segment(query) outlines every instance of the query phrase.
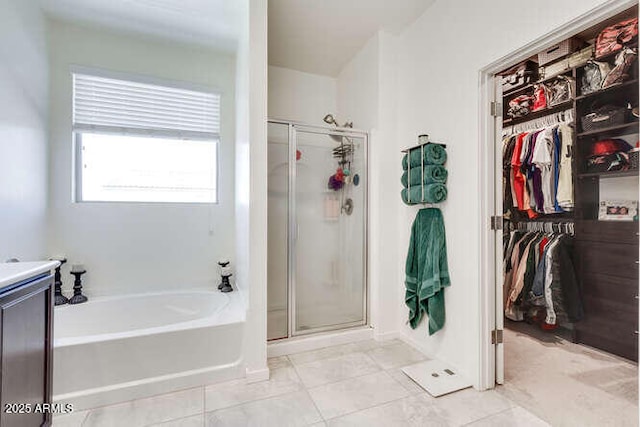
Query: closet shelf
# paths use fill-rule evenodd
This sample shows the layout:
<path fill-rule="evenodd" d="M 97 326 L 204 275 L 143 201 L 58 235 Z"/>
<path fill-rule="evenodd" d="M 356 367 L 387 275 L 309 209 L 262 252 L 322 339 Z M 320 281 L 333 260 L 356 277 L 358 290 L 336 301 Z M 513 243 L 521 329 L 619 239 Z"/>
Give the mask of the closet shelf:
<path fill-rule="evenodd" d="M 587 94 L 578 96 L 576 97 L 576 101 L 580 101 L 585 99 L 589 99 L 596 96 L 607 94 L 614 92 L 618 90 L 628 88 L 631 86 L 638 84 L 638 79 L 634 79 L 601 90 Z"/>
<path fill-rule="evenodd" d="M 618 178 L 623 177 L 638 176 L 638 169 L 633 170 L 622 171 L 604 172 L 600 172 L 584 173 L 578 174 L 578 178 L 582 179 L 585 178 Z"/>
<path fill-rule="evenodd" d="M 558 74 L 542 79 L 536 81 L 520 88 L 511 90 L 503 93 L 503 97 L 510 97 L 517 94 L 525 93 L 526 91 L 531 89 L 537 84 L 545 83 L 549 81 L 554 80 L 561 76 L 566 75 L 571 75 L 573 71 L 573 67 Z"/>
<path fill-rule="evenodd" d="M 577 134 L 577 137 L 581 137 L 599 135 L 607 133 L 612 133 L 612 135 L 608 135 L 606 136 L 620 135 L 624 133 L 624 131 L 629 131 L 633 130 L 633 133 L 638 133 L 638 122 L 636 119 L 635 121 L 613 126 L 603 128 L 585 132 L 581 132 Z"/>
<path fill-rule="evenodd" d="M 503 122 L 503 126 L 511 126 L 517 124 L 526 122 L 555 113 L 559 112 L 564 111 L 573 106 L 573 99 L 560 103 L 560 104 L 537 111 L 531 113 L 525 116 L 512 119 L 505 119 Z"/>

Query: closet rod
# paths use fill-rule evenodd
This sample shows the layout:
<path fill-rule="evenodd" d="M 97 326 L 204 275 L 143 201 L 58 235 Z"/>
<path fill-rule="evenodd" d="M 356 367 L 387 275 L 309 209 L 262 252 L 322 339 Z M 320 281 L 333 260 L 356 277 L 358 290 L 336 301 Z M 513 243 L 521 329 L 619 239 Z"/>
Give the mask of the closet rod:
<path fill-rule="evenodd" d="M 522 132 L 529 131 L 564 123 L 570 123 L 574 120 L 572 108 L 564 111 L 559 112 L 544 116 L 521 123 L 505 127 L 503 130 L 505 135 L 511 135 Z"/>
<path fill-rule="evenodd" d="M 574 221 L 532 221 L 530 222 L 519 222 L 515 228 L 516 229 L 522 231 L 531 231 L 554 232 L 556 225 L 558 232 L 563 232 L 563 229 L 565 234 L 569 234 L 574 235 L 575 231 Z"/>

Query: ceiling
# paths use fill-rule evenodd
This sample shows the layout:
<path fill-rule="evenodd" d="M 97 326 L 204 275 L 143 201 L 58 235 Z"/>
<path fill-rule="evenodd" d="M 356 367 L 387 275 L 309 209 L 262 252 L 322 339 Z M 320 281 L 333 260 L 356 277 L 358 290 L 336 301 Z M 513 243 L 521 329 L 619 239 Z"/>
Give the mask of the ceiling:
<path fill-rule="evenodd" d="M 244 9 L 247 2 L 242 0 L 40 0 L 43 8 L 49 15 L 65 20 L 98 26 L 113 30 L 130 32 L 175 41 L 200 44 L 231 52 L 236 49 L 242 23 Z"/>
<path fill-rule="evenodd" d="M 269 0 L 269 64 L 307 72 L 335 77 L 349 61 L 380 28 L 396 34 L 420 16 L 436 0 Z"/>

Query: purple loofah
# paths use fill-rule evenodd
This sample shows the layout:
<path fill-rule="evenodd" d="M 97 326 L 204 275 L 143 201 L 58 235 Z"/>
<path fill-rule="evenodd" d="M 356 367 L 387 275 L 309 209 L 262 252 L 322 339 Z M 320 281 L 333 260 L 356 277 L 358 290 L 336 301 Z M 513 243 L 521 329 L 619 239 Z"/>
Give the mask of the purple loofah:
<path fill-rule="evenodd" d="M 344 183 L 336 178 L 335 175 L 331 175 L 329 179 L 328 184 L 328 188 L 337 191 L 341 189 L 343 187 Z"/>

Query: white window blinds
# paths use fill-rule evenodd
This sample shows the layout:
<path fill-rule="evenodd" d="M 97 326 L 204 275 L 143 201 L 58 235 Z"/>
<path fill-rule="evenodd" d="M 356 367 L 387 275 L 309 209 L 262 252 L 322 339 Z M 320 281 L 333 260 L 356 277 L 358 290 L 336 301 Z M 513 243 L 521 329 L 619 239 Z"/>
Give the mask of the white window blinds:
<path fill-rule="evenodd" d="M 220 95 L 218 94 L 123 80 L 79 73 L 73 73 L 73 131 L 98 131 L 121 132 L 140 135 L 155 135 L 173 137 L 218 138 L 220 130 Z"/>

